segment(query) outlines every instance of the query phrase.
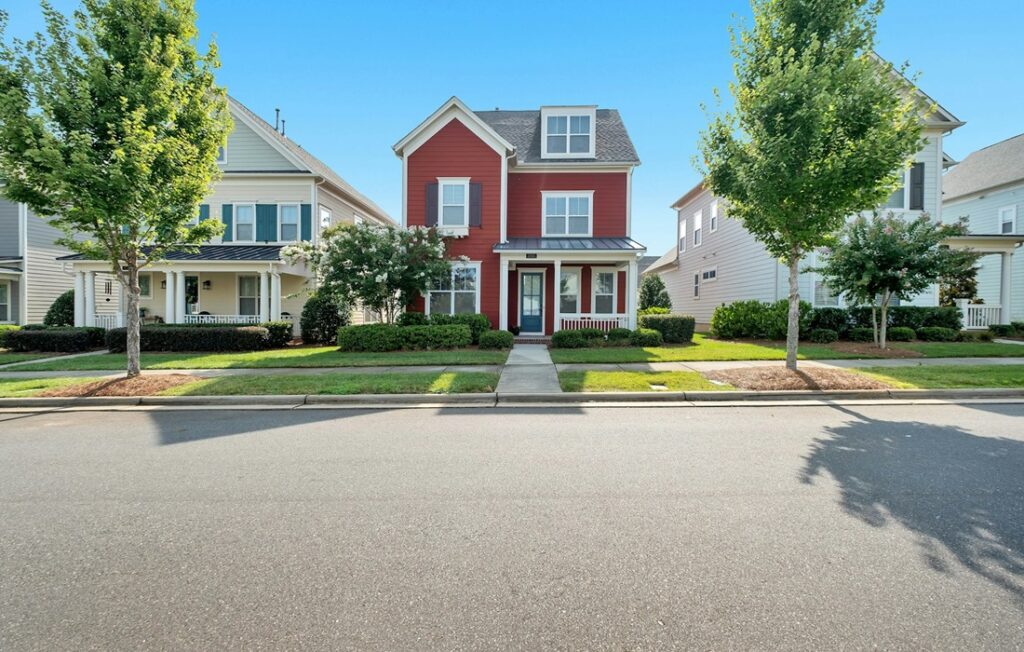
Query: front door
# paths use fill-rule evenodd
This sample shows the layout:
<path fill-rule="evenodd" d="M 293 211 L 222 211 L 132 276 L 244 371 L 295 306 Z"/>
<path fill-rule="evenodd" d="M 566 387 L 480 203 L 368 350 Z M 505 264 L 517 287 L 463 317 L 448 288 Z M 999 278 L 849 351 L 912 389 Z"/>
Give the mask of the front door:
<path fill-rule="evenodd" d="M 543 334 L 543 272 L 523 272 L 521 276 L 520 301 L 520 314 L 519 325 L 522 333 Z"/>
<path fill-rule="evenodd" d="M 199 313 L 199 277 L 194 275 L 185 275 L 185 292 L 186 314 L 191 315 Z"/>

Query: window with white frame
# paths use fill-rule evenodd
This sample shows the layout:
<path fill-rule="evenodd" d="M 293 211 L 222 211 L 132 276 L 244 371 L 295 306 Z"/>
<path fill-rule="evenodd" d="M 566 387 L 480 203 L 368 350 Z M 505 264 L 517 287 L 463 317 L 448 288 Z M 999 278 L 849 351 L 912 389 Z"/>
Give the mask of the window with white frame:
<path fill-rule="evenodd" d="M 13 321 L 11 306 L 11 285 L 9 281 L 0 281 L 0 323 L 10 322 Z"/>
<path fill-rule="evenodd" d="M 299 218 L 300 208 L 298 204 L 282 204 L 278 206 L 278 215 L 279 229 L 278 240 L 282 242 L 296 242 L 299 238 Z"/>
<path fill-rule="evenodd" d="M 332 212 L 328 209 L 321 206 L 319 209 L 319 214 L 320 224 L 323 229 L 330 226 L 332 222 Z"/>
<path fill-rule="evenodd" d="M 891 194 L 886 203 L 885 208 L 900 210 L 907 210 L 907 196 L 908 198 L 907 188 L 909 185 L 909 170 L 906 170 L 901 177 L 900 186 Z"/>
<path fill-rule="evenodd" d="M 151 275 L 147 273 L 143 273 L 138 275 L 138 282 L 140 289 L 140 298 L 148 299 L 152 298 L 152 279 Z"/>
<path fill-rule="evenodd" d="M 693 230 L 693 244 L 695 247 L 702 244 L 702 211 L 698 211 L 694 213 L 693 219 L 694 221 Z"/>
<path fill-rule="evenodd" d="M 717 268 L 710 268 L 702 271 L 701 276 L 702 282 L 714 282 L 717 278 Z"/>
<path fill-rule="evenodd" d="M 693 281 L 693 298 L 699 298 L 700 296 L 701 274 L 702 273 L 698 272 L 694 274 Z"/>
<path fill-rule="evenodd" d="M 468 227 L 469 178 L 456 179 L 438 178 L 439 196 L 437 225 L 444 227 Z"/>
<path fill-rule="evenodd" d="M 353 218 L 353 222 L 355 225 L 359 225 L 363 224 L 364 220 L 364 218 L 358 214 L 354 214 Z"/>
<path fill-rule="evenodd" d="M 465 264 L 453 264 L 450 276 L 434 283 L 428 293 L 426 304 L 427 314 L 450 314 L 479 313 L 480 282 L 480 263 L 467 263 Z"/>
<path fill-rule="evenodd" d="M 832 291 L 818 273 L 812 273 L 812 291 L 813 289 L 812 304 L 815 307 L 840 307 L 840 297 Z M 813 252 L 811 259 L 812 268 L 818 266 L 820 261 L 820 257 L 818 252 Z"/>
<path fill-rule="evenodd" d="M 592 191 L 571 193 L 559 193 L 546 192 L 542 193 L 544 207 L 543 236 L 563 236 L 570 235 L 591 236 L 592 210 Z"/>
<path fill-rule="evenodd" d="M 580 287 L 578 270 L 572 270 L 562 269 L 561 274 L 559 294 L 560 310 L 561 314 L 575 314 L 579 313 L 579 293 Z"/>
<path fill-rule="evenodd" d="M 712 202 L 710 207 L 709 230 L 712 233 L 716 232 L 718 228 L 719 213 L 718 210 L 718 201 L 716 200 Z"/>
<path fill-rule="evenodd" d="M 238 276 L 238 309 L 240 315 L 259 315 L 260 301 L 259 293 L 260 287 L 260 281 L 259 276 L 251 275 Z"/>
<path fill-rule="evenodd" d="M 588 107 L 542 108 L 542 158 L 594 158 L 596 109 Z"/>
<path fill-rule="evenodd" d="M 216 163 L 222 165 L 227 163 L 227 159 L 226 146 L 222 146 L 218 148 Z"/>
<path fill-rule="evenodd" d="M 616 272 L 610 271 L 595 270 L 593 273 L 593 312 L 596 314 L 615 314 L 616 287 Z"/>
<path fill-rule="evenodd" d="M 1013 234 L 1017 232 L 1016 225 L 1016 206 L 1011 206 L 1007 207 L 999 208 L 999 226 L 1001 234 Z"/>
<path fill-rule="evenodd" d="M 255 241 L 255 204 L 234 204 L 234 241 L 251 242 Z"/>
<path fill-rule="evenodd" d="M 679 231 L 679 238 L 678 249 L 680 253 L 684 252 L 686 249 L 687 234 L 686 231 L 686 221 L 684 217 L 680 222 Z"/>

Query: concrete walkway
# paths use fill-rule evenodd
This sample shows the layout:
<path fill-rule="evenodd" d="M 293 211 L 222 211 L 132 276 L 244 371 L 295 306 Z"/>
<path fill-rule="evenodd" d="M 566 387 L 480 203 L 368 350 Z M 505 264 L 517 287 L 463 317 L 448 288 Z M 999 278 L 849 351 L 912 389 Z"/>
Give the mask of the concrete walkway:
<path fill-rule="evenodd" d="M 904 358 L 870 359 L 814 360 L 801 360 L 798 366 L 806 368 L 851 368 L 876 367 L 905 367 L 947 365 L 959 366 L 970 365 L 1024 365 L 1024 357 L 965 357 L 963 358 Z M 784 361 L 780 360 L 760 361 L 697 361 L 605 364 L 556 364 L 557 371 L 693 371 L 700 372 L 744 368 L 784 366 Z"/>
<path fill-rule="evenodd" d="M 496 392 L 513 394 L 522 393 L 561 393 L 556 368 L 551 359 L 546 344 L 522 344 L 516 343 L 511 351 L 501 374 Z"/>
<path fill-rule="evenodd" d="M 14 362 L 0 365 L 0 371 L 19 365 L 31 363 L 40 363 L 67 359 L 106 354 L 107 350 L 99 350 L 70 354 L 63 354 Z"/>

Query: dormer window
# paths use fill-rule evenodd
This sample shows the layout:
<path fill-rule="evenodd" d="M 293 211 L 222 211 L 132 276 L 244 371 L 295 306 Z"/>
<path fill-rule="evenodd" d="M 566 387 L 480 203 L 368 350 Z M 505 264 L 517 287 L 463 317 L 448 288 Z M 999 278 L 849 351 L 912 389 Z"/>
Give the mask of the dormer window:
<path fill-rule="evenodd" d="M 554 107 L 541 109 L 543 147 L 542 158 L 595 158 L 595 133 L 596 109 L 592 107 Z"/>

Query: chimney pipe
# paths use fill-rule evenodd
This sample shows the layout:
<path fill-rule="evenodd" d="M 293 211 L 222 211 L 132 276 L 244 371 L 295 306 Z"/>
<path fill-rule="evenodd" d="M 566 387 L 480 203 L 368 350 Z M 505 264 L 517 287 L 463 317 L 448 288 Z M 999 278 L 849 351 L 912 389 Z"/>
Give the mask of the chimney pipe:
<path fill-rule="evenodd" d="M 281 130 L 280 132 L 282 136 L 285 136 L 285 120 L 282 119 L 281 122 Z"/>
<path fill-rule="evenodd" d="M 275 108 L 275 131 L 280 131 L 280 110 L 279 108 Z"/>

